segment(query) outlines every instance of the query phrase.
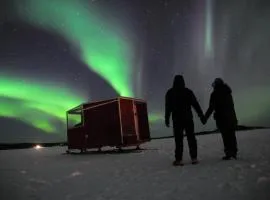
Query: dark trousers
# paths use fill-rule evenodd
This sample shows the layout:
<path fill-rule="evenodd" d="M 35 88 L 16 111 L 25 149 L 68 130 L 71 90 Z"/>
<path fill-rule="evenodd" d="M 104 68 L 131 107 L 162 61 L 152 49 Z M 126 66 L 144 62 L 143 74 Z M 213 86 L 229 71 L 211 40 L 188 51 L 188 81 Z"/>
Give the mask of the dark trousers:
<path fill-rule="evenodd" d="M 183 140 L 184 136 L 183 132 L 185 131 L 186 134 L 189 147 L 190 158 L 195 159 L 197 158 L 197 143 L 194 132 L 194 125 L 193 120 L 185 121 L 180 121 L 174 120 L 173 123 L 173 129 L 175 141 L 175 159 L 178 160 L 182 160 L 183 152 Z"/>
<path fill-rule="evenodd" d="M 222 123 L 217 122 L 217 126 L 221 133 L 223 141 L 224 147 L 224 151 L 225 155 L 230 157 L 231 156 L 236 156 L 238 151 L 237 142 L 235 131 L 235 128 L 232 126 L 226 125 L 220 124 Z"/>

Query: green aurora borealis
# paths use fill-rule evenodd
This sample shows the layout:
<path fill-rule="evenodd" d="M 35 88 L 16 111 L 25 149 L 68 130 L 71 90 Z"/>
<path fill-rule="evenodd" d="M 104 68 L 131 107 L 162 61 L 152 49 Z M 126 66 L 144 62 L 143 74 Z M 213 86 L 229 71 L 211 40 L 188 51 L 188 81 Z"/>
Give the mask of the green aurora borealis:
<path fill-rule="evenodd" d="M 212 0 L 206 0 L 206 9 L 205 14 L 206 12 L 205 23 L 205 45 L 204 47 L 205 55 L 208 59 L 208 57 L 213 57 L 213 37 L 212 30 L 213 32 L 212 23 L 213 18 L 212 15 L 213 11 L 212 10 Z"/>
<path fill-rule="evenodd" d="M 240 1 L 222 2 L 216 3 L 212 0 L 178 1 L 109 0 L 4 0 L 0 4 L 0 72 L 0 119 L 5 130 L 0 135 L 4 139 L 26 139 L 33 137 L 53 140 L 66 135 L 66 111 L 85 102 L 103 100 L 120 96 L 139 98 L 147 100 L 151 134 L 171 135 L 171 129 L 167 129 L 164 124 L 164 96 L 167 90 L 172 85 L 174 73 L 183 73 L 187 87 L 193 90 L 205 112 L 212 89 L 210 84 L 215 77 L 221 77 L 232 88 L 239 124 L 247 126 L 269 126 L 270 113 L 269 72 L 269 38 L 270 30 L 267 25 L 270 18 L 269 12 L 264 5 L 255 2 L 246 4 Z M 197 132 L 216 128 L 212 116 L 210 123 L 204 127 L 194 113 L 194 120 Z M 79 122 L 74 118 L 73 123 Z M 19 131 L 25 128 L 24 133 Z"/>
<path fill-rule="evenodd" d="M 87 67 L 109 83 L 120 96 L 125 96 L 130 97 L 134 96 L 133 92 L 131 76 L 132 70 L 129 59 L 132 52 L 131 46 L 121 36 L 119 29 L 115 32 L 112 26 L 106 22 L 94 11 L 95 9 L 87 4 L 82 4 L 82 1 L 62 0 L 50 0 L 46 1 L 40 0 L 27 0 L 23 1 L 16 1 L 15 7 L 17 15 L 20 19 L 34 26 L 59 35 L 67 40 L 78 53 L 72 53 L 81 60 Z M 42 130 L 48 133 L 57 133 L 57 126 L 54 124 L 55 120 L 65 126 L 66 114 L 67 110 L 84 102 L 86 98 L 81 98 L 63 88 L 57 88 L 54 86 L 47 87 L 43 84 L 38 82 L 22 81 L 18 78 L 9 78 L 3 75 L 0 80 L 0 85 L 5 87 L 0 87 L 0 98 L 8 98 L 1 102 L 0 116 L 18 119 L 34 127 Z"/>
<path fill-rule="evenodd" d="M 65 88 L 57 88 L 50 83 L 50 86 L 46 86 L 46 83 L 40 83 L 36 81 L 32 81 L 28 80 L 9 77 L 5 75 L 6 76 L 0 76 L 0 85 L 4 87 L 0 87 L 0 98 L 2 98 L 0 106 L 0 117 L 5 117 L 18 119 L 23 122 L 29 125 L 42 130 L 47 133 L 58 133 L 57 127 L 55 123 L 57 121 L 61 123 L 64 129 L 66 122 L 66 111 L 84 102 L 85 102 L 86 98 L 80 96 L 70 91 Z M 163 119 L 162 115 L 154 113 L 149 115 L 149 121 L 152 123 Z"/>
<path fill-rule="evenodd" d="M 121 96 L 134 97 L 131 77 L 132 71 L 130 59 L 132 52 L 132 47 L 125 41 L 121 35 L 120 28 L 116 25 L 110 24 L 101 18 L 97 13 L 92 5 L 84 4 L 83 1 L 65 0 L 27 0 L 23 1 L 17 1 L 16 8 L 17 8 L 18 16 L 25 21 L 35 26 L 60 35 L 76 48 L 79 53 L 79 57 L 91 70 L 104 78 Z M 115 27 L 117 27 L 117 31 L 116 33 Z"/>
<path fill-rule="evenodd" d="M 20 120 L 28 124 L 44 131 L 48 133 L 57 133 L 56 125 L 54 125 L 54 121 L 57 120 L 61 122 L 64 127 L 66 120 L 66 111 L 73 107 L 78 105 L 84 102 L 84 99 L 77 96 L 70 91 L 62 88 L 56 88 L 56 86 L 46 86 L 46 84 L 42 84 L 37 82 L 21 80 L 22 79 L 8 78 L 5 76 L 0 76 L 0 85 L 3 87 L 0 87 L 0 97 L 6 99 L 5 101 L 1 100 L 0 109 L 0 116 L 5 117 L 15 118 Z"/>

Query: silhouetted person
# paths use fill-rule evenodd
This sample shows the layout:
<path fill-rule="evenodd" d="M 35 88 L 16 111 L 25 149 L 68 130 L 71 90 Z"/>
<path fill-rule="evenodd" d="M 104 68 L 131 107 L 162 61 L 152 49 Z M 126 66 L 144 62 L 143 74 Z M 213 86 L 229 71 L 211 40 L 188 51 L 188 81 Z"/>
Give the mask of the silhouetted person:
<path fill-rule="evenodd" d="M 229 160 L 232 158 L 237 158 L 237 142 L 235 132 L 237 125 L 237 119 L 235 111 L 231 88 L 226 84 L 225 84 L 221 78 L 216 78 L 212 85 L 214 90 L 211 95 L 210 100 L 209 107 L 205 115 L 205 124 L 210 115 L 214 112 L 214 118 L 216 122 L 217 127 L 220 131 L 223 139 L 225 156 L 224 155 L 223 160 Z"/>
<path fill-rule="evenodd" d="M 197 143 L 194 132 L 194 128 L 193 117 L 191 107 L 195 109 L 198 115 L 202 120 L 204 116 L 200 106 L 195 96 L 191 90 L 185 87 L 184 77 L 180 75 L 176 75 L 173 83 L 173 87 L 168 90 L 166 94 L 165 101 L 165 123 L 167 127 L 169 127 L 170 121 L 170 115 L 172 114 L 173 127 L 173 131 L 175 140 L 175 160 L 172 165 L 183 165 L 182 159 L 183 151 L 183 131 L 185 131 L 188 140 L 189 150 L 190 156 L 192 160 L 192 164 L 198 164 L 197 155 Z"/>

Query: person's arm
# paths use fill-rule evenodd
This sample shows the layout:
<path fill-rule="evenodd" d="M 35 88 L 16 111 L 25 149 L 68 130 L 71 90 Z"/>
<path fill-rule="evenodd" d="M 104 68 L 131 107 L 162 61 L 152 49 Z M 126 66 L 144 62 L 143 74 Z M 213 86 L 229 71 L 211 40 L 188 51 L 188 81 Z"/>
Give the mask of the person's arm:
<path fill-rule="evenodd" d="M 209 117 L 210 117 L 213 112 L 215 107 L 214 104 L 214 95 L 212 92 L 209 103 L 209 108 L 208 108 L 206 113 L 205 116 L 205 120 L 207 121 Z"/>
<path fill-rule="evenodd" d="M 202 118 L 204 116 L 203 113 L 203 112 L 195 96 L 193 92 L 191 90 L 191 104 L 192 106 L 195 110 L 200 118 Z"/>
<path fill-rule="evenodd" d="M 169 96 L 169 92 L 167 92 L 165 98 L 165 123 L 167 127 L 169 127 L 170 121 L 170 116 L 172 111 L 171 108 Z"/>

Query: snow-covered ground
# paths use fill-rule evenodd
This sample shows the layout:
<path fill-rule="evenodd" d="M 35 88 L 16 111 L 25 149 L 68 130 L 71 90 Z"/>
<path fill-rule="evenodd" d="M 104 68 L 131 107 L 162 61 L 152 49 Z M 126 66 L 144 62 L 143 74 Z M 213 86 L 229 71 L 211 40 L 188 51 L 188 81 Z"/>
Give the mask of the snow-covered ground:
<path fill-rule="evenodd" d="M 198 136 L 199 153 L 200 165 L 190 165 L 187 148 L 185 148 L 185 161 L 187 165 L 180 167 L 173 167 L 171 164 L 173 160 L 174 143 L 172 139 L 154 140 L 141 146 L 147 150 L 139 152 L 94 154 L 90 153 L 84 155 L 76 154 L 65 154 L 66 147 L 43 148 L 38 150 L 34 149 L 0 151 L 0 200 L 7 200 L 37 200 L 41 199 L 48 200 L 71 200 L 75 199 L 82 200 L 88 199 L 93 200 L 111 199 L 120 200 L 133 200 L 145 199 L 150 200 L 167 199 L 230 200 L 270 200 L 270 130 L 254 130 L 256 131 L 238 132 L 237 134 L 239 145 L 239 160 L 233 161 L 223 161 L 219 159 L 223 156 L 221 138 L 219 134 L 212 135 Z M 184 146 L 187 147 L 187 141 Z"/>

